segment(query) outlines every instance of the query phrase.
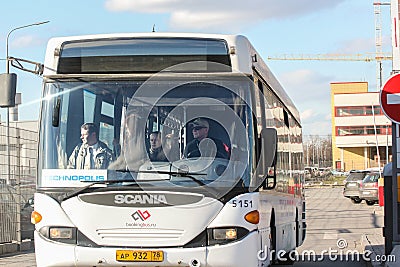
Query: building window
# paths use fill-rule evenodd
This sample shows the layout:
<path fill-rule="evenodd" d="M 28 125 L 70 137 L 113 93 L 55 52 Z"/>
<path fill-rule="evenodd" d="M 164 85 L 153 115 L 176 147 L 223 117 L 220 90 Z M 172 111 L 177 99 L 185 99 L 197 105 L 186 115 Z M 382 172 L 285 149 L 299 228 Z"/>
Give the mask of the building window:
<path fill-rule="evenodd" d="M 370 105 L 369 107 L 365 107 L 365 110 L 366 114 L 364 115 L 370 115 L 368 116 L 377 115 L 383 115 L 382 111 L 381 110 L 380 106 L 374 106 L 374 113 L 372 112 L 372 108 Z"/>
<path fill-rule="evenodd" d="M 383 113 L 379 105 L 375 106 L 374 107 L 374 114 L 372 111 L 372 106 L 359 106 L 339 107 L 335 107 L 335 116 L 337 117 L 356 116 L 366 116 L 379 115 L 383 115 Z"/>
<path fill-rule="evenodd" d="M 359 135 L 373 135 L 375 134 L 375 130 L 373 125 L 371 126 L 337 126 L 336 129 L 336 136 L 340 136 Z M 376 131 L 377 135 L 392 135 L 392 128 L 388 126 L 382 125 L 378 126 L 380 125 L 376 126 Z"/>

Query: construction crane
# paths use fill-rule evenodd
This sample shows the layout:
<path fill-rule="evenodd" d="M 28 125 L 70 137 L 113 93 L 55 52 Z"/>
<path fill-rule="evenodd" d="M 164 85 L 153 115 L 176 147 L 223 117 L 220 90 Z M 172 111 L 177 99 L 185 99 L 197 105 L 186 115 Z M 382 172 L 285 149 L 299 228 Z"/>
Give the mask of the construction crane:
<path fill-rule="evenodd" d="M 390 6 L 392 4 L 389 2 L 382 2 L 379 0 L 373 3 L 374 7 L 375 29 L 375 39 L 376 57 L 379 57 L 383 55 L 382 48 L 382 25 L 381 10 L 381 6 L 384 5 Z M 382 86 L 382 60 L 377 60 L 376 68 L 377 82 L 377 91 L 379 91 Z"/>
<path fill-rule="evenodd" d="M 370 62 L 377 61 L 377 72 L 376 76 L 377 86 L 377 91 L 379 91 L 382 86 L 382 61 L 388 60 L 392 60 L 392 56 L 391 53 L 378 52 L 380 53 L 356 54 L 318 54 L 310 55 L 312 54 L 290 55 L 284 55 L 273 57 L 267 57 L 268 60 L 319 60 L 342 61 L 359 61 Z"/>
<path fill-rule="evenodd" d="M 369 62 L 376 61 L 376 69 L 377 91 L 379 91 L 382 86 L 382 61 L 387 60 L 392 60 L 392 56 L 391 53 L 382 52 L 382 31 L 381 6 L 386 5 L 390 6 L 391 2 L 381 2 L 378 0 L 373 3 L 374 7 L 375 29 L 375 53 L 359 54 L 318 54 L 310 55 L 312 54 L 289 55 L 284 55 L 272 57 L 267 57 L 268 60 L 319 60 L 342 61 L 360 61 Z"/>
<path fill-rule="evenodd" d="M 373 53 L 361 54 L 301 54 L 297 55 L 289 54 L 291 55 L 286 54 L 279 56 L 273 56 L 275 57 L 269 56 L 266 58 L 269 60 L 320 60 L 343 61 L 361 61 L 370 62 L 375 61 L 392 60 L 391 54 L 381 52 L 379 56 Z"/>

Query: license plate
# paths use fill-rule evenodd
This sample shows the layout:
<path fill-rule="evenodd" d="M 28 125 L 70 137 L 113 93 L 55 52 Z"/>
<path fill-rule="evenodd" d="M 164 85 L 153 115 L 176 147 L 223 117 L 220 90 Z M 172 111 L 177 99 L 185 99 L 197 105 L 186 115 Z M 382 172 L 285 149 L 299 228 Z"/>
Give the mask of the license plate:
<path fill-rule="evenodd" d="M 116 259 L 117 261 L 138 262 L 162 262 L 163 260 L 163 251 L 155 250 L 117 250 L 116 253 Z"/>
<path fill-rule="evenodd" d="M 355 183 L 350 183 L 349 182 L 348 187 L 354 187 L 358 185 Z"/>
<path fill-rule="evenodd" d="M 365 195 L 369 195 L 371 193 L 368 191 L 363 191 L 364 196 Z"/>

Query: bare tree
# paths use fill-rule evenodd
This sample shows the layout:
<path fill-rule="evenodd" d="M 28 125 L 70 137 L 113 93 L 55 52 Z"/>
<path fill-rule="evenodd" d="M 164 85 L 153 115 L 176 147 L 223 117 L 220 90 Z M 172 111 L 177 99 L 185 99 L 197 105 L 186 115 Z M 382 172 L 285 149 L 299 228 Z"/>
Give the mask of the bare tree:
<path fill-rule="evenodd" d="M 318 135 L 303 135 L 303 140 L 304 164 L 308 166 L 313 166 L 323 168 L 332 167 L 332 140 L 331 135 L 324 136 L 322 137 Z"/>

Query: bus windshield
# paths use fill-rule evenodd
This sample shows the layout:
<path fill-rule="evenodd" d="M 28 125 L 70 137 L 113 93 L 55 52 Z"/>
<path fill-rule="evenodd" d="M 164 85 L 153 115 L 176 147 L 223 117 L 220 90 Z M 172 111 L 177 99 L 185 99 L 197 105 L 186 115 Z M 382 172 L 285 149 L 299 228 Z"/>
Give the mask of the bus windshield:
<path fill-rule="evenodd" d="M 45 90 L 42 108 L 41 140 L 39 164 L 38 188 L 72 188 L 88 186 L 87 182 L 104 182 L 103 187 L 128 186 L 136 185 L 153 188 L 184 189 L 203 188 L 217 192 L 221 189 L 231 188 L 239 184 L 244 187 L 249 186 L 251 157 L 249 145 L 253 143 L 253 133 L 251 124 L 250 91 L 252 84 L 248 79 L 231 77 L 210 80 L 189 78 L 191 80 L 165 78 L 153 80 L 115 80 L 49 79 L 45 81 Z M 89 139 L 95 139 L 97 152 L 88 152 L 90 145 Z M 84 128 L 85 125 L 94 125 L 95 133 L 93 137 L 90 129 Z M 118 180 L 122 183 L 105 183 L 111 180 Z M 201 139 L 199 135 L 206 132 L 206 138 Z M 195 147 L 196 151 L 191 151 L 191 147 Z M 92 136 L 85 139 L 85 134 Z"/>

